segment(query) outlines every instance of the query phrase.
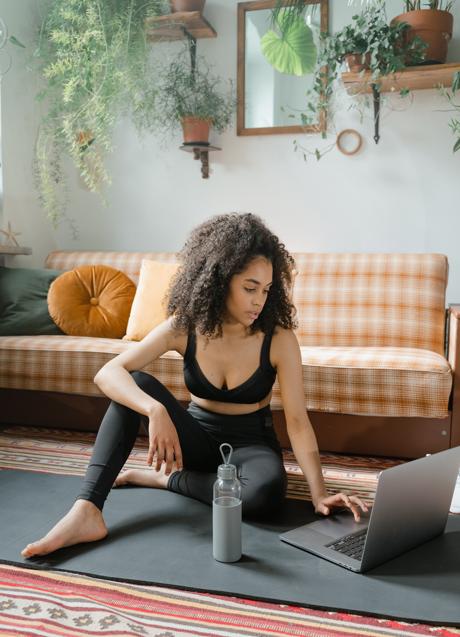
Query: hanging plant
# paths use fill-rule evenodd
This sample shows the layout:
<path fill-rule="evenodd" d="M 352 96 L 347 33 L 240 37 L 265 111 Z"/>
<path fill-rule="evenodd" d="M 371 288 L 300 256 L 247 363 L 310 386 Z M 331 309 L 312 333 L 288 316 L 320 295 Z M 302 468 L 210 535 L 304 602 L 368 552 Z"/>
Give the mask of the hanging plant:
<path fill-rule="evenodd" d="M 278 12 L 275 22 L 276 30 L 269 30 L 261 39 L 261 50 L 268 61 L 278 72 L 300 76 L 313 72 L 315 68 L 317 53 L 312 30 L 305 22 L 304 18 L 300 16 L 293 17 L 288 11 Z"/>
<path fill-rule="evenodd" d="M 313 88 L 308 97 L 307 109 L 302 118 L 303 123 L 307 125 L 316 122 L 319 117 L 327 117 L 328 107 L 347 60 L 359 65 L 358 72 L 362 73 L 367 69 L 370 75 L 368 82 L 371 86 L 375 102 L 380 99 L 381 78 L 386 75 L 393 74 L 404 69 L 409 65 L 423 61 L 426 44 L 418 38 L 406 43 L 404 36 L 409 27 L 403 23 L 395 23 L 388 26 L 384 2 L 380 0 L 376 4 L 365 7 L 360 13 L 353 16 L 350 24 L 345 25 L 341 30 L 333 34 L 322 33 L 320 37 L 319 51 Z M 407 89 L 401 89 L 401 95 L 407 93 Z"/>
<path fill-rule="evenodd" d="M 66 157 L 70 157 L 89 190 L 101 193 L 104 186 L 111 182 L 105 166 L 105 158 L 112 149 L 112 130 L 119 116 L 136 107 L 147 73 L 151 73 L 148 63 L 149 47 L 145 38 L 144 23 L 146 16 L 161 13 L 162 0 L 53 0 L 41 26 L 35 56 L 45 88 L 37 95 L 45 110 L 36 141 L 34 172 L 41 203 L 55 226 L 64 218 L 68 194 L 63 163 Z"/>
<path fill-rule="evenodd" d="M 454 74 L 453 79 L 452 86 L 450 91 L 444 87 L 440 88 L 441 95 L 446 98 L 451 108 L 448 110 L 455 112 L 457 115 L 450 120 L 449 125 L 456 139 L 452 149 L 454 153 L 460 151 L 460 103 L 457 99 L 460 92 L 460 71 Z"/>
<path fill-rule="evenodd" d="M 235 91 L 231 81 L 226 81 L 215 73 L 203 56 L 198 56 L 192 66 L 188 46 L 158 71 L 157 81 L 153 87 L 148 84 L 144 87 L 144 94 L 138 105 L 134 114 L 134 121 L 139 131 L 145 131 L 166 133 L 175 131 L 183 126 L 183 121 L 198 120 L 207 123 L 208 127 L 220 133 L 224 132 L 230 126 L 236 107 Z M 193 140 L 183 140 L 188 143 Z"/>

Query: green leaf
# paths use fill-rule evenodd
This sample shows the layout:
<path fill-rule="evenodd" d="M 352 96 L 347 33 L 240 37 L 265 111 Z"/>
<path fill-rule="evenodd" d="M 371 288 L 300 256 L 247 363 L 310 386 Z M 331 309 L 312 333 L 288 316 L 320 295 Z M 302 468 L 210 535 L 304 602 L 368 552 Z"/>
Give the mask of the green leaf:
<path fill-rule="evenodd" d="M 458 73 L 457 71 L 454 75 L 452 86 L 452 90 L 454 93 L 458 90 L 460 89 L 460 70 Z"/>
<path fill-rule="evenodd" d="M 459 149 L 460 151 L 460 137 L 456 142 L 453 148 L 453 151 L 454 153 L 458 151 Z"/>
<path fill-rule="evenodd" d="M 261 39 L 261 49 L 263 54 L 271 65 L 277 70 L 282 73 L 300 76 L 310 73 L 314 70 L 316 64 L 317 52 L 313 39 L 313 34 L 311 29 L 304 23 L 302 19 L 297 20 L 283 32 L 283 23 L 280 17 L 280 28 L 283 34 L 282 38 L 272 30 L 268 31 Z"/>
<path fill-rule="evenodd" d="M 25 49 L 26 47 L 23 43 L 18 40 L 15 36 L 11 35 L 9 38 L 9 41 L 13 44 L 20 47 Z"/>

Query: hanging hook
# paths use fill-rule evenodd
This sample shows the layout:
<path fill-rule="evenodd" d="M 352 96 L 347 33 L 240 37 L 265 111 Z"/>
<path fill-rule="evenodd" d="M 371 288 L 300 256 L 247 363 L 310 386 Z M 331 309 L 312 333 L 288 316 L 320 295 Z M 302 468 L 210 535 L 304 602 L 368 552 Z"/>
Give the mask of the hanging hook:
<path fill-rule="evenodd" d="M 224 464 L 228 465 L 230 461 L 231 456 L 233 452 L 233 447 L 228 443 L 222 443 L 219 448 L 222 457 L 224 462 Z M 228 454 L 226 458 L 225 453 L 223 450 L 224 447 L 228 447 L 230 450 Z"/>

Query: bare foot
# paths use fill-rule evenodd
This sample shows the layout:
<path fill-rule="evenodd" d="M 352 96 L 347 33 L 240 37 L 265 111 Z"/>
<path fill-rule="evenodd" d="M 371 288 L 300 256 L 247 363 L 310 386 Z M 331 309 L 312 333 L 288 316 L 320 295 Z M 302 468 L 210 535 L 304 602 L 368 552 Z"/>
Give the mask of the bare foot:
<path fill-rule="evenodd" d="M 174 464 L 170 474 L 166 476 L 165 471 L 166 465 L 163 463 L 159 472 L 152 468 L 144 470 L 142 469 L 129 469 L 120 474 L 115 481 L 113 486 L 118 487 L 126 485 L 133 485 L 154 488 L 166 488 L 170 475 L 178 470 Z"/>
<path fill-rule="evenodd" d="M 84 500 L 77 500 L 67 514 L 41 539 L 26 546 L 21 553 L 24 557 L 29 558 L 35 556 L 48 554 L 58 549 L 80 543 L 95 541 L 102 539 L 108 534 L 107 528 L 103 519 L 101 511 L 91 502 Z"/>

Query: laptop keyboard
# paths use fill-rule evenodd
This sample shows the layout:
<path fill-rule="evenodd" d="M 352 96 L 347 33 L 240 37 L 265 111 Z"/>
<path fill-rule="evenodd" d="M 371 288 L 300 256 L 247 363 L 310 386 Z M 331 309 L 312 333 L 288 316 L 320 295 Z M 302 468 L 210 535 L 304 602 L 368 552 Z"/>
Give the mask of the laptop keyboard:
<path fill-rule="evenodd" d="M 327 545 L 327 547 L 344 554 L 357 560 L 361 560 L 363 555 L 365 540 L 367 533 L 367 527 L 365 529 L 343 537 Z"/>

